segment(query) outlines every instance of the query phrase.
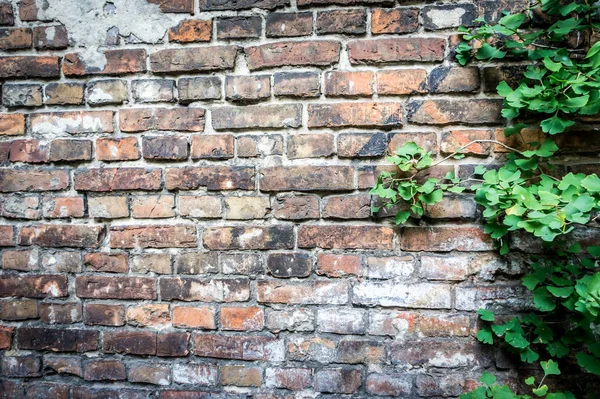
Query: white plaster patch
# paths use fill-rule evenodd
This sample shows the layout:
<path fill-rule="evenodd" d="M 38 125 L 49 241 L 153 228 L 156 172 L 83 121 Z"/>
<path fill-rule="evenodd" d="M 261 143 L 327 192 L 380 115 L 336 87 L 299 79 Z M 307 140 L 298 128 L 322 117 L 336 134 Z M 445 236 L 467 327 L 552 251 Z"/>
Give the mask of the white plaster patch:
<path fill-rule="evenodd" d="M 429 17 L 435 26 L 440 29 L 453 27 L 458 26 L 462 24 L 462 17 L 466 12 L 466 10 L 461 8 L 456 8 L 451 10 L 445 9 L 438 10 L 436 9 L 432 9 L 427 13 L 427 17 Z"/>

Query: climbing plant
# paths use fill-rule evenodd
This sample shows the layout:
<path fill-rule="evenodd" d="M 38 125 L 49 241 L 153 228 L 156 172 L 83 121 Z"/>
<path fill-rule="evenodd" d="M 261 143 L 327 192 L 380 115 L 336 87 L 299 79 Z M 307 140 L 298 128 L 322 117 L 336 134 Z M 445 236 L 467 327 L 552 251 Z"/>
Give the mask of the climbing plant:
<path fill-rule="evenodd" d="M 483 344 L 498 344 L 518 355 L 523 362 L 539 364 L 544 378 L 529 377 L 523 382 L 531 388 L 531 393 L 517 394 L 506 385 L 498 385 L 493 375 L 486 373 L 480 378 L 483 386 L 463 395 L 462 399 L 507 398 L 531 398 L 564 399 L 575 398 L 570 392 L 551 392 L 545 381 L 561 373 L 559 366 L 565 359 L 574 359 L 584 372 L 600 376 L 600 273 L 597 268 L 600 257 L 600 246 L 584 246 L 569 235 L 576 227 L 591 224 L 600 216 L 600 178 L 595 174 L 559 174 L 553 162 L 559 149 L 552 137 L 558 135 L 568 135 L 579 119 L 598 114 L 600 110 L 600 42 L 593 44 L 592 39 L 600 26 L 599 7 L 591 1 L 537 0 L 527 9 L 515 14 L 506 13 L 495 25 L 477 18 L 475 28 L 460 28 L 464 40 L 456 49 L 456 60 L 463 66 L 475 59 L 484 62 L 504 59 L 522 62 L 522 74 L 519 83 L 500 82 L 496 91 L 503 99 L 502 115 L 507 119 L 506 137 L 518 135 L 525 148 L 516 149 L 496 140 L 476 140 L 461 147 L 447 157 L 436 162 L 432 153 L 409 141 L 387 159 L 397 167 L 397 173 L 381 173 L 371 193 L 380 198 L 378 206 L 372 209 L 376 213 L 383 208 L 395 209 L 395 223 L 401 224 L 426 214 L 428 207 L 442 201 L 445 194 L 473 190 L 475 202 L 482 207 L 486 233 L 494 239 L 501 254 L 506 255 L 511 250 L 506 236 L 513 232 L 529 233 L 541 241 L 546 249 L 543 254 L 532 258 L 522 282 L 533 298 L 533 312 L 502 322 L 491 310 L 480 309 L 478 313 L 483 325 L 476 336 Z M 442 178 L 424 178 L 426 171 L 449 159 L 464 157 L 463 150 L 480 142 L 503 146 L 509 151 L 504 164 L 495 170 L 478 165 L 471 176 L 460 180 L 451 172 Z M 540 129 L 545 138 L 537 142 L 526 142 L 524 129 Z"/>

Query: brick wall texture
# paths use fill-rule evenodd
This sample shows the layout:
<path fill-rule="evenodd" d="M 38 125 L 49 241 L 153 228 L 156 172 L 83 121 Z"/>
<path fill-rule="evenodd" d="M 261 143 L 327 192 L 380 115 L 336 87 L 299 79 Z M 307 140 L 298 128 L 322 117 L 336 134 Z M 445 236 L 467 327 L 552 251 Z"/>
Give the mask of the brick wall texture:
<path fill-rule="evenodd" d="M 408 141 L 415 141 L 441 158 L 472 139 L 502 139 L 501 103 L 494 94 L 498 81 L 515 79 L 519 66 L 477 65 L 461 69 L 452 57 L 457 27 L 483 15 L 496 20 L 503 10 L 522 6 L 524 1 L 268 0 L 148 0 L 157 16 L 136 15 L 137 19 L 178 17 L 157 44 L 109 32 L 88 32 L 106 39 L 102 65 L 90 63 L 65 24 L 43 17 L 44 0 L 0 1 L 0 248 L 0 398 L 290 398 L 455 397 L 472 386 L 483 369 L 496 369 L 503 380 L 514 378 L 511 360 L 477 344 L 476 308 L 486 305 L 518 311 L 528 307 L 515 263 L 500 257 L 478 223 L 478 210 L 469 194 L 451 197 L 429 209 L 422 221 L 398 229 L 388 216 L 373 217 L 369 192 L 379 172 L 389 169 L 385 154 Z M 450 170 L 467 177 L 477 163 L 493 166 L 504 154 L 501 146 L 483 144 L 470 147 L 465 160 L 445 162 L 430 173 L 442 176 Z M 598 136 L 574 133 L 562 146 L 585 165 L 586 153 L 600 150 Z M 534 248 L 527 240 L 517 238 L 512 245 L 523 250 Z M 110 2 L 94 1 L 105 12 L 110 12 Z M 594 165 L 571 167 L 592 172 Z M 519 147 L 518 137 L 508 144 Z"/>

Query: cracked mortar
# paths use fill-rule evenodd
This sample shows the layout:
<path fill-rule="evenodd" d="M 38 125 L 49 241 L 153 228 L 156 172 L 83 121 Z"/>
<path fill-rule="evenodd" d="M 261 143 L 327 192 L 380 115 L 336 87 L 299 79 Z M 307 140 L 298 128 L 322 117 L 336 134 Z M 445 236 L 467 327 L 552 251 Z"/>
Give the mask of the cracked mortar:
<path fill-rule="evenodd" d="M 81 57 L 87 67 L 94 69 L 102 69 L 107 64 L 103 51 L 113 40 L 116 32 L 129 43 L 145 43 L 154 44 L 162 41 L 168 29 L 178 24 L 187 15 L 175 14 L 165 14 L 160 11 L 159 5 L 149 3 L 145 0 L 36 0 L 39 20 L 53 20 L 62 23 L 67 29 L 71 45 L 81 49 Z"/>

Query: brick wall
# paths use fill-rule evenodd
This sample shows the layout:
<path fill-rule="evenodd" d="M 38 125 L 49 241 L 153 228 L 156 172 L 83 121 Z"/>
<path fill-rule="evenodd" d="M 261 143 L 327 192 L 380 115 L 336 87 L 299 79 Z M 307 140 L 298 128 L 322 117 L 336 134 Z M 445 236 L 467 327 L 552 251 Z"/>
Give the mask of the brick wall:
<path fill-rule="evenodd" d="M 502 139 L 501 103 L 493 95 L 498 80 L 513 80 L 518 67 L 478 66 L 460 69 L 452 58 L 456 28 L 481 15 L 494 20 L 503 9 L 522 6 L 522 0 L 444 2 L 379 0 L 147 0 L 154 15 L 129 15 L 130 33 L 117 25 L 105 31 L 69 31 L 77 16 L 50 14 L 57 1 L 0 0 L 0 78 L 3 82 L 0 121 L 0 353 L 2 398 L 231 398 L 354 397 L 453 397 L 472 386 L 482 369 L 498 367 L 500 378 L 512 378 L 510 360 L 476 344 L 476 308 L 486 305 L 518 310 L 528 307 L 514 264 L 498 256 L 477 221 L 478 212 L 470 195 L 450 197 L 430 209 L 422 222 L 399 230 L 388 217 L 373 218 L 368 191 L 380 171 L 386 169 L 385 152 L 412 140 L 442 156 L 472 139 Z M 443 175 L 451 169 L 466 177 L 479 162 L 493 167 L 504 148 L 481 144 L 470 148 L 465 160 L 447 162 L 431 173 Z M 599 151 L 597 135 L 575 134 L 565 144 L 569 152 Z M 136 32 L 136 24 L 165 22 L 174 21 L 155 44 Z M 119 12 L 123 1 L 97 1 L 90 23 Z M 92 37 L 100 39 L 100 63 L 79 45 Z M 526 240 L 515 240 L 516 248 L 531 249 Z M 73 0 L 64 0 L 65 10 L 72 10 Z"/>

